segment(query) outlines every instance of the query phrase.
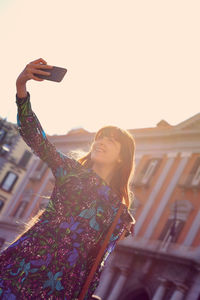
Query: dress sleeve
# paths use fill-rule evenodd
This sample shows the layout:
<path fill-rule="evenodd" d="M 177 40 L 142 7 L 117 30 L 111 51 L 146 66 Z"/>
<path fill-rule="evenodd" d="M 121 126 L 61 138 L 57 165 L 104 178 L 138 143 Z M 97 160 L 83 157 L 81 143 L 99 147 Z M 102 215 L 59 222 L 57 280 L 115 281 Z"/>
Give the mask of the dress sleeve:
<path fill-rule="evenodd" d="M 19 132 L 22 137 L 26 143 L 40 159 L 41 159 L 51 168 L 53 173 L 56 178 L 59 172 L 59 168 L 62 167 L 69 171 L 70 169 L 78 167 L 80 164 L 76 160 L 69 157 L 56 150 L 55 146 L 48 140 L 44 131 L 42 128 L 40 123 L 36 116 L 32 110 L 30 100 L 30 95 L 28 92 L 26 98 L 18 98 L 16 95 L 16 101 L 18 109 L 17 120 Z"/>

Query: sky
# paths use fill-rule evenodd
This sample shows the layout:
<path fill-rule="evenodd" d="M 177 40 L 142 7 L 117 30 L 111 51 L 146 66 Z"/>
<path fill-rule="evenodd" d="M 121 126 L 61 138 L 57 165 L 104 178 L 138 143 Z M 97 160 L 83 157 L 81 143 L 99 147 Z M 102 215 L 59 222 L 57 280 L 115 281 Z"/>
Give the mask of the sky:
<path fill-rule="evenodd" d="M 32 107 L 47 134 L 66 134 L 69 130 L 81 127 L 89 131 L 93 132 L 106 125 L 116 125 L 125 129 L 154 127 L 162 118 L 173 126 L 199 113 L 200 95 L 199 81 L 200 77 L 200 1 L 170 0 L 166 1 L 144 0 L 137 1 L 131 0 L 56 0 L 0 0 L 0 18 L 1 70 L 0 74 L 1 90 L 1 105 L 0 116 L 6 118 L 12 122 L 16 122 L 15 87 L 16 78 L 28 63 L 40 57 L 44 59 L 51 65 L 59 66 L 67 68 L 68 72 L 61 83 L 45 81 L 41 82 L 28 81 L 27 88 L 31 95 Z"/>

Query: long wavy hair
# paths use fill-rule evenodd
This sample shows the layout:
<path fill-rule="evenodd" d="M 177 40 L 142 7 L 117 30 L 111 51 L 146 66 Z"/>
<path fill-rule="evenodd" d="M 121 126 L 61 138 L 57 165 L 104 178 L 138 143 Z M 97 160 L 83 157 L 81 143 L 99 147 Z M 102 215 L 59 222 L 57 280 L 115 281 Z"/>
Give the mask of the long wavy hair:
<path fill-rule="evenodd" d="M 115 169 L 110 183 L 110 187 L 118 194 L 122 201 L 124 200 L 127 207 L 129 208 L 131 203 L 130 198 L 130 191 L 129 187 L 130 181 L 134 171 L 135 166 L 134 162 L 135 154 L 135 143 L 134 139 L 131 134 L 127 131 L 122 129 L 115 126 L 105 126 L 98 131 L 94 137 L 94 141 L 104 137 L 111 137 L 121 144 L 121 148 L 120 154 L 121 162 L 117 164 Z M 91 157 L 92 145 L 90 151 L 84 156 L 79 159 L 79 162 L 86 167 L 92 168 L 93 163 Z"/>

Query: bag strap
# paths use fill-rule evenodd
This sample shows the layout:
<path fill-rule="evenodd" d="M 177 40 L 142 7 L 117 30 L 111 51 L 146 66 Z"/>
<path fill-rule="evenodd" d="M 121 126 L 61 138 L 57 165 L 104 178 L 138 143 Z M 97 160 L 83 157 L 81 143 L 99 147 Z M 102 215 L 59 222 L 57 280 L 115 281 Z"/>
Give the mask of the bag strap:
<path fill-rule="evenodd" d="M 114 230 L 116 226 L 122 212 L 124 205 L 122 202 L 119 208 L 111 226 L 100 249 L 97 256 L 95 261 L 86 280 L 81 292 L 79 296 L 78 300 L 84 300 L 84 298 L 87 292 L 92 280 L 95 273 L 97 269 L 108 244 Z"/>

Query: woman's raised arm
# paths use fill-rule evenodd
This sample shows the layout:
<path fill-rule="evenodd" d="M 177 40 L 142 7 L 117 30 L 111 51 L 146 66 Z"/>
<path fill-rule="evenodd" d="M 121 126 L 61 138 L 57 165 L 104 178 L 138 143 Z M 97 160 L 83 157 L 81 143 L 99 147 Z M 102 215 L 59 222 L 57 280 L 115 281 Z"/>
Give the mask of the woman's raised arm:
<path fill-rule="evenodd" d="M 30 95 L 26 89 L 26 82 L 32 79 L 38 81 L 44 81 L 36 76 L 38 74 L 44 75 L 48 75 L 48 70 L 52 68 L 42 59 L 38 59 L 28 64 L 22 72 L 17 79 L 16 83 L 17 91 L 16 101 L 18 108 L 17 122 L 19 127 L 19 131 L 22 137 L 27 144 L 34 152 L 37 155 L 51 168 L 55 177 L 60 176 L 61 172 L 61 168 L 68 170 L 75 168 L 79 166 L 79 164 L 76 160 L 72 159 L 56 150 L 55 146 L 49 142 L 43 130 L 39 121 L 36 116 L 32 110 L 30 100 Z M 47 70 L 47 72 L 39 69 L 41 68 Z"/>

